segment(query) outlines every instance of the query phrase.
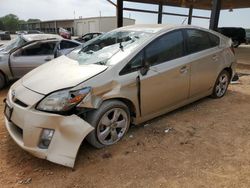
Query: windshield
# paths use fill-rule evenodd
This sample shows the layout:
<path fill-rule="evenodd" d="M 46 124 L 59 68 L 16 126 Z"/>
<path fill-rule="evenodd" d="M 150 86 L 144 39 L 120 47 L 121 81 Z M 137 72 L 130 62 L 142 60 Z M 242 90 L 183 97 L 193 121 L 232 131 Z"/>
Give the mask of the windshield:
<path fill-rule="evenodd" d="M 78 61 L 80 65 L 81 64 L 90 64 L 94 63 L 104 65 L 106 65 L 108 60 L 114 55 L 120 51 L 124 51 L 129 47 L 133 46 L 133 48 L 135 48 L 141 45 L 145 40 L 149 38 L 149 36 L 153 34 L 149 32 L 139 31 L 123 31 L 115 30 L 117 31 L 112 31 L 105 34 L 99 36 L 87 42 L 81 46 L 72 51 L 68 56 L 68 57 Z"/>
<path fill-rule="evenodd" d="M 16 38 L 12 40 L 8 43 L 0 47 L 0 51 L 6 52 L 10 52 L 12 49 L 17 48 L 25 44 L 27 42 L 20 36 L 16 37 Z"/>

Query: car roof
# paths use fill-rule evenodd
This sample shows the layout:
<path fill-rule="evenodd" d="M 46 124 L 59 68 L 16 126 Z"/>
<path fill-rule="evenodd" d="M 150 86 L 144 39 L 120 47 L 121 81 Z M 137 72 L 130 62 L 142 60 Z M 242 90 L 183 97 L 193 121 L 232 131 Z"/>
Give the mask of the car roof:
<path fill-rule="evenodd" d="M 127 30 L 142 31 L 150 32 L 152 33 L 156 33 L 163 30 L 167 30 L 172 29 L 178 27 L 179 27 L 179 25 L 163 24 L 135 24 L 137 25 L 132 25 L 123 27 L 118 29 L 119 30 L 125 30 L 123 31 Z"/>
<path fill-rule="evenodd" d="M 142 31 L 157 34 L 155 33 L 160 33 L 166 31 L 174 29 L 197 29 L 213 33 L 215 33 L 212 31 L 201 27 L 189 25 L 183 25 L 165 24 L 135 24 L 137 25 L 132 25 L 124 27 L 119 28 L 116 30 L 125 31 L 131 30 L 134 31 Z"/>
<path fill-rule="evenodd" d="M 23 36 L 22 34 L 22 38 L 28 42 L 33 41 L 41 40 L 56 39 L 61 40 L 62 38 L 61 36 L 54 34 L 24 34 Z"/>

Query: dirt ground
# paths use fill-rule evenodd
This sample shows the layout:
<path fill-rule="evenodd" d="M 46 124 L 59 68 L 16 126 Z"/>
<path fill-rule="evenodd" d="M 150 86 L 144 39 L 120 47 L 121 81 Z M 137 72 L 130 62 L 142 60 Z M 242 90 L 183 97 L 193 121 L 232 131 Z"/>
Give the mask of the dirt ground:
<path fill-rule="evenodd" d="M 36 158 L 19 148 L 9 136 L 4 125 L 2 114 L 0 118 L 0 187 L 121 187 L 188 187 L 192 188 L 197 187 L 225 187 L 246 188 L 250 187 L 250 84 L 250 76 L 245 74 L 250 72 L 250 65 L 240 65 L 237 71 L 241 73 L 240 83 L 231 85 L 228 92 L 224 98 L 217 100 L 206 98 L 150 121 L 141 126 L 131 127 L 125 139 L 113 146 L 99 150 L 93 148 L 86 143 L 81 146 L 74 170 L 43 160 Z M 250 64 L 250 47 L 243 46 L 236 50 L 239 59 L 239 63 L 246 64 Z M 0 92 L 0 101 L 4 99 L 8 88 Z M 0 102 L 0 111 L 3 111 L 3 103 Z"/>

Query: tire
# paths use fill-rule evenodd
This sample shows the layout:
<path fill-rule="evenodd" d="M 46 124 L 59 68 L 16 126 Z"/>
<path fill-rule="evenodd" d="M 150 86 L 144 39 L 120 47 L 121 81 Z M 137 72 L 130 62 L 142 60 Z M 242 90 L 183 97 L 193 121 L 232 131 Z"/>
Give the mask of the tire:
<path fill-rule="evenodd" d="M 92 111 L 87 114 L 87 119 L 86 119 L 91 125 L 95 127 L 95 128 L 86 138 L 86 139 L 90 144 L 96 148 L 102 148 L 116 143 L 121 140 L 128 130 L 130 125 L 130 115 L 128 107 L 122 102 L 115 100 L 109 100 L 111 101 L 106 101 L 96 110 Z"/>
<path fill-rule="evenodd" d="M 0 89 L 4 88 L 6 84 L 6 80 L 4 75 L 2 75 L 4 74 L 0 72 Z"/>
<path fill-rule="evenodd" d="M 225 94 L 227 90 L 228 86 L 230 82 L 230 74 L 227 72 L 229 71 L 223 70 L 219 75 L 217 78 L 213 89 L 212 98 L 222 98 Z"/>

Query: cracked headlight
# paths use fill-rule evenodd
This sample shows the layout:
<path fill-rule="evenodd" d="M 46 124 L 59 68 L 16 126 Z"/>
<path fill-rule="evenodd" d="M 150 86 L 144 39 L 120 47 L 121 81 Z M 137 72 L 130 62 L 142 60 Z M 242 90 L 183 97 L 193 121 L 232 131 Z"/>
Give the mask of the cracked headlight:
<path fill-rule="evenodd" d="M 64 112 L 70 110 L 83 100 L 91 90 L 91 87 L 87 87 L 80 90 L 74 91 L 70 91 L 69 89 L 65 90 L 58 91 L 51 94 L 47 96 L 41 101 L 39 103 L 36 108 L 36 109 L 44 111 L 57 112 Z"/>

